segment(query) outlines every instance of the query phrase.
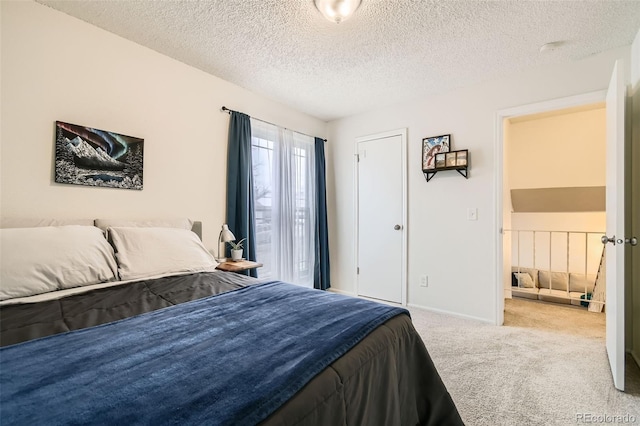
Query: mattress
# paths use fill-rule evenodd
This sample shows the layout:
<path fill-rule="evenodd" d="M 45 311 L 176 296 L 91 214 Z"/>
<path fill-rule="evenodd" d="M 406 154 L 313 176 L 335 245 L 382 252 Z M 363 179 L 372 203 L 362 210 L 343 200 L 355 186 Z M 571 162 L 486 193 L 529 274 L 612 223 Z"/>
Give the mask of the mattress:
<path fill-rule="evenodd" d="M 452 400 L 438 374 L 421 339 L 406 314 L 393 316 L 367 332 L 341 355 L 298 386 L 291 397 L 250 424 L 288 425 L 369 424 L 373 425 L 404 424 L 463 424 Z M 13 354 L 9 349 L 22 348 L 48 339 L 62 342 L 77 333 L 91 332 L 102 327 L 120 326 L 128 321 L 133 323 L 149 313 L 166 312 L 178 307 L 183 310 L 202 301 L 215 305 L 227 295 L 266 285 L 259 281 L 242 275 L 216 271 L 141 280 L 119 285 L 111 285 L 59 298 L 33 303 L 9 304 L 0 307 L 1 330 L 0 341 L 3 345 L 10 345 L 3 354 Z M 214 393 L 196 396 L 208 402 L 203 405 L 210 408 L 218 399 Z M 210 424 L 232 424 L 221 421 L 214 414 L 205 421 Z M 3 424 L 12 424 L 6 410 L 3 409 Z M 83 419 L 95 419 L 100 424 L 98 413 L 91 413 Z M 180 387 L 164 392 L 177 392 L 176 397 L 185 395 Z M 6 384 L 7 374 L 2 374 L 0 369 L 0 382 Z M 127 421 L 117 418 L 118 410 L 113 410 L 114 420 Z M 12 404 L 22 396 L 10 396 Z M 0 356 L 0 362 L 7 362 L 7 356 Z M 260 374 L 255 374 L 252 380 L 260 380 Z M 312 294 L 318 290 L 304 289 Z M 46 411 L 39 411 L 47 418 Z M 10 405 L 5 399 L 3 406 Z M 227 368 L 234 368 L 232 362 Z M 251 330 L 249 322 L 246 327 Z"/>

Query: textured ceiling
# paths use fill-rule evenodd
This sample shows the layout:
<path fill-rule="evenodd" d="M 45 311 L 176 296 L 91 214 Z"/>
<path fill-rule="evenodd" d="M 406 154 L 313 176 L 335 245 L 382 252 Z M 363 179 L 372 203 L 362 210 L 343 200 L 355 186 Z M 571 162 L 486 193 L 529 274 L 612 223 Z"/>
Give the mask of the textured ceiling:
<path fill-rule="evenodd" d="M 37 0 L 42 3 L 238 85 L 326 121 L 397 103 L 422 97 L 509 74 L 526 68 L 576 60 L 609 49 L 631 44 L 640 26 L 640 1 L 538 1 L 488 1 L 364 0 L 352 18 L 338 25 L 325 20 L 310 0 L 98 1 Z M 567 42 L 561 48 L 540 53 L 538 48 L 545 43 L 559 40 Z"/>

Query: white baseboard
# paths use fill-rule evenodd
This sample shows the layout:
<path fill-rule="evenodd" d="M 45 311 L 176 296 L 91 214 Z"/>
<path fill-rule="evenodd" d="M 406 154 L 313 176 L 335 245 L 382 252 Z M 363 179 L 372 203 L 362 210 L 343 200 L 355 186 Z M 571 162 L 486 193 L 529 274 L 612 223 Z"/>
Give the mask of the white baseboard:
<path fill-rule="evenodd" d="M 495 323 L 493 320 L 489 320 L 485 318 L 477 317 L 469 315 L 452 312 L 435 308 L 427 307 L 420 305 L 413 304 L 409 303 L 407 306 L 411 308 L 414 308 L 428 311 L 452 316 L 481 322 L 490 324 L 495 325 Z"/>
<path fill-rule="evenodd" d="M 336 293 L 350 296 L 354 297 L 358 296 L 355 293 L 342 290 L 331 287 L 328 290 L 328 291 Z"/>
<path fill-rule="evenodd" d="M 437 313 L 444 314 L 466 319 L 483 322 L 484 323 L 495 324 L 495 322 L 487 319 L 443 310 L 410 303 L 405 306 L 412 308 L 420 309 Z M 378 302 L 401 307 L 403 305 L 395 303 L 356 295 L 355 293 L 342 290 L 331 287 L 327 290 L 336 293 Z"/>
<path fill-rule="evenodd" d="M 355 294 L 355 293 L 345 291 L 338 289 L 329 288 L 328 292 L 329 291 L 339 294 L 347 295 L 348 296 L 355 297 L 380 303 L 386 304 L 394 306 L 402 307 L 402 305 L 398 303 L 388 301 L 379 299 L 372 298 Z"/>
<path fill-rule="evenodd" d="M 369 297 L 360 295 L 356 296 L 355 297 L 375 302 L 389 305 L 399 307 L 403 307 L 403 305 L 399 303 Z"/>

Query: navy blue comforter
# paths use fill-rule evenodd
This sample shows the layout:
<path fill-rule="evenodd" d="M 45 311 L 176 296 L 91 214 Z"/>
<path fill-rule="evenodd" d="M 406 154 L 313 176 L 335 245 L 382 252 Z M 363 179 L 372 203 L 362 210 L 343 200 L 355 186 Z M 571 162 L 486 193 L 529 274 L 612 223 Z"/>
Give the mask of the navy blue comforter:
<path fill-rule="evenodd" d="M 34 340 L 0 349 L 0 421 L 3 425 L 16 424 L 254 424 L 266 418 L 317 374 L 346 352 L 380 324 L 406 310 L 363 300 L 272 281 L 174 306 L 112 323 Z"/>

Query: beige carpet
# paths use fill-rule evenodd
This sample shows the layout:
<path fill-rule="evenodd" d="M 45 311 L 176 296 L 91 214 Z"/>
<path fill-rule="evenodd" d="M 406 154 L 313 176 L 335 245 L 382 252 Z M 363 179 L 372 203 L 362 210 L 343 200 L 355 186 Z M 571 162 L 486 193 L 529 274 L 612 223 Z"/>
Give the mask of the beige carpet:
<path fill-rule="evenodd" d="M 505 307 L 505 326 L 501 327 L 413 308 L 411 312 L 415 327 L 421 335 L 463 419 L 468 426 L 482 425 L 573 425 L 588 422 L 579 420 L 577 416 L 633 416 L 635 421 L 626 424 L 640 424 L 640 372 L 633 361 L 627 362 L 627 394 L 614 389 L 605 349 L 604 328 L 604 314 L 588 313 L 581 309 L 520 300 L 507 300 Z"/>
<path fill-rule="evenodd" d="M 588 312 L 586 308 L 569 305 L 565 305 L 522 299 L 505 299 L 505 308 L 504 325 L 509 326 L 551 331 L 587 337 L 605 339 L 605 313 Z"/>

